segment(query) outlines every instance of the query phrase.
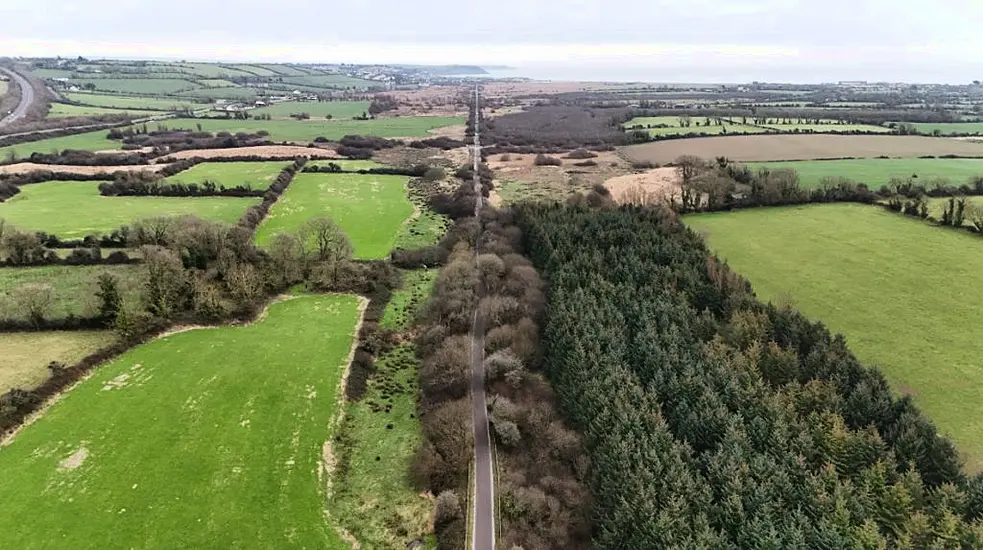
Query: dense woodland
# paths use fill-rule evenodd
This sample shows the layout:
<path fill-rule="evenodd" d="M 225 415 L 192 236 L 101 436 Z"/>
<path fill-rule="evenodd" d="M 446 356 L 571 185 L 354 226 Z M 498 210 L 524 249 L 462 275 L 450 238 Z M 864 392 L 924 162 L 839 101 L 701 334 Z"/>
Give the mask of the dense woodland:
<path fill-rule="evenodd" d="M 860 365 L 843 340 L 792 310 L 763 305 L 755 299 L 749 284 L 710 254 L 698 236 L 684 227 L 675 214 L 661 208 L 616 207 L 595 196 L 600 207 L 525 205 L 518 212 L 528 254 L 551 284 L 542 339 L 544 366 L 564 412 L 582 432 L 591 465 L 588 478 L 593 499 L 594 547 L 602 549 L 649 548 L 971 548 L 983 546 L 983 477 L 965 478 L 954 447 L 907 398 L 894 398 L 883 376 Z"/>

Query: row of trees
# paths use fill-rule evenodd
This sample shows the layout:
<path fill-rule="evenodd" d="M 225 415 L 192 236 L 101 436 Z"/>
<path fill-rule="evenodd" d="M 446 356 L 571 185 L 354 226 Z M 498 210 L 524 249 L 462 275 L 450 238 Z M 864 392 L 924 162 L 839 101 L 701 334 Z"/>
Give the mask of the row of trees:
<path fill-rule="evenodd" d="M 841 339 L 794 311 L 757 303 L 747 282 L 713 257 L 698 238 L 667 207 L 616 209 L 602 199 L 594 210 L 583 206 L 524 205 L 518 213 L 528 252 L 552 283 L 543 346 L 544 365 L 566 415 L 582 430 L 591 465 L 588 477 L 594 500 L 595 548 L 971 548 L 983 546 L 983 477 L 965 478 L 954 447 L 907 398 L 897 399 L 880 373 L 862 367 Z"/>

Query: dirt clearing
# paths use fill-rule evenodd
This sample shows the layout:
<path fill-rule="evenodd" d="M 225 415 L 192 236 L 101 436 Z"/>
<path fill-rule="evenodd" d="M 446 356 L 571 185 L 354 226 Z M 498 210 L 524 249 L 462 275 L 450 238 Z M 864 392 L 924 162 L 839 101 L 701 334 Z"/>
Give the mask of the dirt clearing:
<path fill-rule="evenodd" d="M 642 173 L 619 176 L 607 180 L 604 185 L 610 191 L 613 198 L 620 203 L 657 200 L 671 196 L 678 193 L 680 182 L 679 174 L 675 168 L 668 167 L 650 170 Z"/>
<path fill-rule="evenodd" d="M 0 174 L 7 175 L 28 173 L 38 171 L 48 171 L 59 174 L 68 174 L 89 176 L 99 174 L 110 174 L 121 171 L 130 172 L 158 171 L 166 167 L 166 164 L 113 166 L 85 166 L 40 164 L 26 162 L 0 166 Z"/>
<path fill-rule="evenodd" d="M 852 135 L 752 135 L 667 140 L 628 147 L 622 150 L 630 161 L 645 161 L 663 164 L 669 163 L 683 155 L 693 155 L 709 159 L 722 156 L 737 161 L 813 160 L 839 158 L 871 158 L 880 156 L 897 157 L 916 157 L 926 155 L 957 155 L 969 157 L 983 157 L 983 144 L 944 138 L 915 136 Z"/>

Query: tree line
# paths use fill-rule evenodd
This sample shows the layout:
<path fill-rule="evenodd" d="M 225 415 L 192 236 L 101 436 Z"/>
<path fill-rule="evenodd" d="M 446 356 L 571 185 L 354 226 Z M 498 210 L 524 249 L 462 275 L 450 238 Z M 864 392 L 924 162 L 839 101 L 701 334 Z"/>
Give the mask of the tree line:
<path fill-rule="evenodd" d="M 862 366 L 841 338 L 795 311 L 757 302 L 748 283 L 713 256 L 700 239 L 666 207 L 616 207 L 598 193 L 561 205 L 523 205 L 517 213 L 527 252 L 551 283 L 542 338 L 543 364 L 563 410 L 582 433 L 590 466 L 587 478 L 593 498 L 594 548 L 975 548 L 983 545 L 983 477 L 962 474 L 956 449 L 906 397 L 895 398 L 881 373 Z"/>

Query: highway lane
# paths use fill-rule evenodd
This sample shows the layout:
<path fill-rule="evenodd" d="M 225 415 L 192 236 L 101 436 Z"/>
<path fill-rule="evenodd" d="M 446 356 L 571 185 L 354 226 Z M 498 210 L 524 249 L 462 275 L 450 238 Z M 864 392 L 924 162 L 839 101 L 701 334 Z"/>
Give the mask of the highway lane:
<path fill-rule="evenodd" d="M 29 81 L 25 78 L 16 72 L 0 66 L 0 72 L 11 78 L 11 85 L 15 85 L 19 87 L 21 93 L 20 98 L 20 103 L 12 110 L 10 114 L 0 113 L 0 127 L 11 124 L 25 117 L 29 108 L 33 104 L 35 96 L 34 90 Z"/>

